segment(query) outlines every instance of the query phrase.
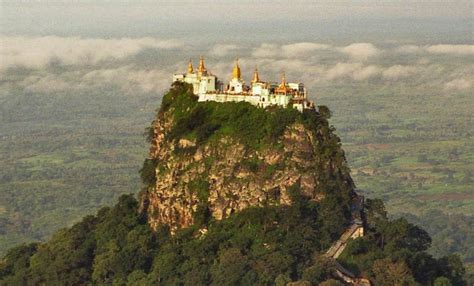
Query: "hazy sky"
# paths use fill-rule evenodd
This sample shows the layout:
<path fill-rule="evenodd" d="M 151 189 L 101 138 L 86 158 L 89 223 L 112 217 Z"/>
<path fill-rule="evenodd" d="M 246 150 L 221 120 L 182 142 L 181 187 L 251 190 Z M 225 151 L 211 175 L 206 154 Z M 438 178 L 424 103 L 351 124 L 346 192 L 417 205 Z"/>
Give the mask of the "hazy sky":
<path fill-rule="evenodd" d="M 400 0 L 370 1 L 327 0 L 319 1 L 298 0 L 288 1 L 249 0 L 197 1 L 99 1 L 95 0 L 85 1 L 18 1 L 1 1 L 1 34 L 6 35 L 48 35 L 71 36 L 115 37 L 162 36 L 201 39 L 213 42 L 238 40 L 243 41 L 254 41 L 258 38 L 280 40 L 300 40 L 310 37 L 325 40 L 393 40 L 392 38 L 414 39 L 436 42 L 436 38 L 445 38 L 452 42 L 469 42 L 473 40 L 473 1 L 455 0 L 450 1 Z"/>

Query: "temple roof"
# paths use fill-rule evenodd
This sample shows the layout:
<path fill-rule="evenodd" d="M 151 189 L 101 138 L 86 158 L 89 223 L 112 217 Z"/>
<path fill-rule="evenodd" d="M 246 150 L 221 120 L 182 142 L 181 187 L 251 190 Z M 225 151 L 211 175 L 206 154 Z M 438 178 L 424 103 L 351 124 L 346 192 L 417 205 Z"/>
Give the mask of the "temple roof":
<path fill-rule="evenodd" d="M 241 72 L 239 64 L 239 61 L 237 57 L 235 65 L 232 72 L 233 78 L 238 79 L 242 78 L 241 77 Z"/>

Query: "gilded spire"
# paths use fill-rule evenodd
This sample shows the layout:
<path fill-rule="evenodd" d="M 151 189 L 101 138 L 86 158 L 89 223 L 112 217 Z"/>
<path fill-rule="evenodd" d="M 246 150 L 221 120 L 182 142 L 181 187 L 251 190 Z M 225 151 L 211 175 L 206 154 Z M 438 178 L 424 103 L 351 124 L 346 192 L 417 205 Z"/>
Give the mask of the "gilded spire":
<path fill-rule="evenodd" d="M 283 88 L 286 87 L 286 82 L 285 73 L 283 70 L 281 77 L 281 82 L 280 86 Z"/>
<path fill-rule="evenodd" d="M 188 73 L 193 73 L 193 68 L 192 61 L 190 58 L 188 65 Z"/>
<path fill-rule="evenodd" d="M 233 74 L 233 78 L 238 79 L 242 78 L 241 77 L 241 73 L 239 64 L 239 60 L 237 57 L 236 62 L 236 63 L 233 69 L 232 76 Z"/>
<path fill-rule="evenodd" d="M 204 57 L 202 56 L 200 56 L 200 61 L 199 63 L 198 72 L 202 73 L 206 71 L 206 69 L 204 63 Z"/>
<path fill-rule="evenodd" d="M 285 75 L 284 71 L 283 73 L 282 71 L 281 82 L 277 89 L 275 90 L 280 93 L 284 93 L 286 94 L 288 90 L 287 89 Z"/>
<path fill-rule="evenodd" d="M 255 83 L 260 82 L 258 71 L 258 70 L 259 69 L 255 68 L 253 76 L 252 83 Z"/>

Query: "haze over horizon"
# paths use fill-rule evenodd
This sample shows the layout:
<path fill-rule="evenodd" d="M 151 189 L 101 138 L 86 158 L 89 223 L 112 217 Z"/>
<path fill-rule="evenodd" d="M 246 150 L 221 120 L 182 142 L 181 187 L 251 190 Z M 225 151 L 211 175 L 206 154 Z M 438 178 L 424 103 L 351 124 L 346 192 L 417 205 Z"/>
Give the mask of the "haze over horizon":
<path fill-rule="evenodd" d="M 401 40 L 408 41 L 421 41 L 427 43 L 445 42 L 454 43 L 472 43 L 473 7 L 472 1 L 457 0 L 453 1 L 410 1 L 406 0 L 392 1 L 291 1 L 291 5 L 286 1 L 64 1 L 1 1 L 1 35 L 15 35 L 42 36 L 46 35 L 96 37 L 160 37 L 190 39 L 198 45 L 229 41 L 256 42 L 263 40 L 282 41 L 297 41 L 310 38 L 319 41 L 374 41 L 381 42 Z M 471 37 L 465 37 L 470 33 Z"/>

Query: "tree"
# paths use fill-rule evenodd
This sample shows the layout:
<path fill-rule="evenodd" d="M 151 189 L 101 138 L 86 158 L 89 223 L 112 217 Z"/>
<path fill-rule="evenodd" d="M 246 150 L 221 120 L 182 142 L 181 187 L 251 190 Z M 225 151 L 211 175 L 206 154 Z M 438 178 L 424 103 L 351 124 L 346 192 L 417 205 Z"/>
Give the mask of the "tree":
<path fill-rule="evenodd" d="M 2 261 L 0 261 L 0 282 L 4 277 L 8 277 L 6 281 L 3 282 L 8 285 L 23 285 L 27 284 L 27 280 L 28 268 L 30 265 L 30 258 L 37 250 L 38 245 L 35 243 L 30 244 L 24 244 L 9 250 Z"/>
<path fill-rule="evenodd" d="M 379 224 L 377 228 L 381 235 L 381 239 L 380 244 L 383 249 L 390 252 L 399 250 L 405 248 L 413 252 L 420 251 L 424 251 L 428 249 L 431 243 L 431 239 L 427 232 L 419 227 L 409 223 L 406 219 L 402 218 L 396 220 L 384 223 L 385 224 Z"/>
<path fill-rule="evenodd" d="M 111 240 L 108 245 L 106 251 L 96 256 L 94 262 L 92 278 L 95 283 L 102 284 L 111 284 L 115 277 L 120 275 L 118 267 L 120 267 L 119 262 L 117 258 L 120 250 L 116 242 Z"/>
<path fill-rule="evenodd" d="M 152 284 L 151 281 L 149 281 L 146 273 L 142 270 L 136 270 L 127 276 L 127 285 L 134 286 L 146 286 Z"/>
<path fill-rule="evenodd" d="M 348 222 L 347 218 L 349 213 L 341 197 L 335 194 L 328 194 L 320 203 L 319 219 L 323 227 L 323 231 L 330 234 L 332 240 L 336 240 L 344 230 Z"/>
<path fill-rule="evenodd" d="M 441 258 L 438 262 L 439 267 L 442 271 L 442 276 L 449 278 L 453 285 L 466 285 L 466 284 L 463 278 L 466 272 L 463 264 L 459 256 L 455 255 L 450 255 Z"/>
<path fill-rule="evenodd" d="M 408 259 L 408 263 L 415 279 L 420 282 L 426 283 L 431 285 L 434 281 L 437 276 L 439 276 L 438 271 L 438 261 L 431 256 L 427 253 L 423 252 L 417 252 L 413 254 Z"/>
<path fill-rule="evenodd" d="M 434 282 L 434 286 L 452 286 L 452 285 L 449 279 L 445 277 L 438 277 Z"/>
<path fill-rule="evenodd" d="M 323 282 L 318 285 L 320 286 L 343 286 L 344 284 L 338 281 L 333 279 L 328 279 L 330 280 L 323 281 Z"/>
<path fill-rule="evenodd" d="M 313 265 L 307 268 L 303 271 L 302 278 L 303 280 L 310 281 L 313 285 L 317 285 L 326 279 L 330 274 L 330 272 L 334 270 L 334 263 L 327 259 L 326 258 L 318 256 L 314 258 L 314 261 Z"/>
<path fill-rule="evenodd" d="M 318 109 L 321 116 L 327 120 L 331 118 L 331 114 L 332 115 L 330 110 L 327 106 L 323 105 L 320 105 Z"/>
<path fill-rule="evenodd" d="M 376 227 L 378 223 L 383 222 L 388 220 L 387 215 L 383 201 L 379 199 L 366 199 L 365 204 L 365 212 L 367 224 L 371 226 Z"/>
<path fill-rule="evenodd" d="M 289 282 L 290 284 L 291 280 L 288 276 L 281 274 L 279 274 L 275 279 L 275 286 L 286 286 Z"/>
<path fill-rule="evenodd" d="M 407 286 L 416 285 L 415 281 L 411 274 L 410 270 L 404 262 L 394 262 L 389 258 L 383 258 L 375 261 L 373 265 L 373 272 L 375 277 L 376 285 L 383 286 Z"/>
<path fill-rule="evenodd" d="M 249 267 L 247 259 L 240 251 L 239 249 L 234 248 L 231 248 L 220 251 L 219 256 L 218 262 L 213 265 L 211 269 L 212 281 L 212 285 L 240 285 L 240 281 L 247 271 Z"/>

